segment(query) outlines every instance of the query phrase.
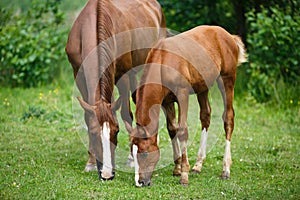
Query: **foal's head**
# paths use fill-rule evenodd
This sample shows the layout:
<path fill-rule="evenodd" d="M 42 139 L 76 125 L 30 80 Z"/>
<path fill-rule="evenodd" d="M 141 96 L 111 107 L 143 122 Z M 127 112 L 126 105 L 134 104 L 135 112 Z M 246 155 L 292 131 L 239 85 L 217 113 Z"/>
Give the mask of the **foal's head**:
<path fill-rule="evenodd" d="M 159 149 L 157 143 L 157 133 L 151 134 L 147 132 L 146 128 L 140 126 L 136 126 L 138 127 L 134 129 L 132 133 L 132 145 L 131 147 L 134 160 L 135 172 L 135 182 L 137 187 L 148 186 L 152 185 L 151 184 L 151 180 L 152 174 L 158 161 L 160 157 L 160 154 Z"/>

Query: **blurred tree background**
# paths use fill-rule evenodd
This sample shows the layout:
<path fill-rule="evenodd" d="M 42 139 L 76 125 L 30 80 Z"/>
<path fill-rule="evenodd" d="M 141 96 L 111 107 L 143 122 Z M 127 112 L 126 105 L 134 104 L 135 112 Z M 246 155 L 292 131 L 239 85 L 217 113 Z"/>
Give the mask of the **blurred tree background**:
<path fill-rule="evenodd" d="M 168 28 L 181 32 L 202 24 L 218 25 L 223 27 L 231 33 L 240 35 L 247 46 L 250 61 L 239 68 L 236 92 L 238 96 L 252 95 L 257 102 L 269 102 L 299 106 L 300 60 L 300 4 L 298 0 L 275 0 L 269 1 L 255 0 L 159 0 L 163 8 L 167 21 Z M 46 84 L 53 81 L 53 77 L 58 77 L 61 70 L 68 68 L 64 51 L 67 35 L 76 13 L 81 10 L 87 0 L 6 0 L 1 0 L 0 5 L 0 82 L 1 86 L 24 87 L 31 87 Z"/>
<path fill-rule="evenodd" d="M 249 62 L 240 67 L 238 77 L 237 85 L 236 89 L 236 93 L 241 94 L 245 93 L 250 94 L 259 102 L 289 103 L 295 105 L 299 105 L 300 59 L 300 2 L 297 0 L 274 0 L 270 1 L 258 0 L 187 0 L 183 1 L 175 0 L 159 0 L 162 6 L 167 19 L 168 28 L 181 32 L 202 24 L 218 25 L 223 27 L 231 33 L 240 35 L 246 45 L 249 56 Z"/>

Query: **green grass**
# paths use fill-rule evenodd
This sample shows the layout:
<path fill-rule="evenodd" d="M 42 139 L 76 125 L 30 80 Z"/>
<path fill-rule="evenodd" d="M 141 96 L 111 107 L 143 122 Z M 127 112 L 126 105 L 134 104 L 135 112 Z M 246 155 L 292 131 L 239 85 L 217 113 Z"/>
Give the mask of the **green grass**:
<path fill-rule="evenodd" d="M 300 133 L 300 106 L 298 101 L 288 108 L 291 99 L 287 99 L 284 109 L 274 104 L 270 105 L 258 104 L 250 97 L 240 97 L 235 100 L 235 128 L 232 140 L 232 152 L 233 164 L 231 170 L 231 180 L 225 181 L 220 179 L 225 142 L 221 117 L 223 110 L 219 92 L 214 88 L 210 97 L 212 105 L 212 122 L 209 131 L 207 160 L 200 175 L 191 174 L 189 179 L 190 183 L 187 187 L 179 186 L 179 178 L 171 176 L 173 168 L 170 143 L 165 127 L 160 125 L 160 146 L 162 153 L 161 159 L 153 176 L 153 186 L 148 188 L 135 188 L 134 183 L 134 177 L 133 170 L 124 166 L 129 151 L 128 146 L 128 135 L 120 119 L 121 130 L 118 137 L 119 141 L 117 152 L 117 167 L 116 176 L 113 181 L 105 182 L 99 180 L 97 172 L 87 173 L 83 171 L 87 159 L 86 132 L 82 127 L 83 121 L 82 110 L 74 99 L 72 74 L 70 64 L 64 63 L 66 78 L 47 86 L 27 89 L 17 88 L 13 89 L 0 87 L 0 199 L 147 199 L 251 199 L 300 199 L 300 155 L 299 151 Z M 191 98 L 189 113 L 189 155 L 191 168 L 195 162 L 199 142 L 200 128 L 198 117 L 199 110 L 194 98 Z M 66 12 L 70 10 L 79 10 L 86 1 L 68 1 L 63 1 L 62 8 Z M 245 80 L 243 76 L 237 83 L 237 93 L 244 93 Z M 4 0 L 0 5 L 11 7 L 18 7 L 20 2 L 14 0 L 10 1 Z M 73 13 L 67 13 L 68 21 L 73 21 Z M 22 1 L 25 9 L 29 1 Z M 165 121 L 161 116 L 161 122 Z"/>
<path fill-rule="evenodd" d="M 161 162 L 153 176 L 153 186 L 146 188 L 135 188 L 134 183 L 134 174 L 124 167 L 128 151 L 128 137 L 122 124 L 119 136 L 119 152 L 125 151 L 123 159 L 119 157 L 115 180 L 107 182 L 99 181 L 97 172 L 87 173 L 83 172 L 87 156 L 86 142 L 84 142 L 85 131 L 78 129 L 78 118 L 81 114 L 75 115 L 77 102 L 73 100 L 73 87 L 72 80 L 68 79 L 64 82 L 58 82 L 51 85 L 39 88 L 24 89 L 18 88 L 13 89 L 1 88 L 0 103 L 0 199 L 147 199 L 168 199 L 172 198 L 181 199 L 300 199 L 300 162 L 299 153 L 300 113 L 299 106 L 284 110 L 278 108 L 255 103 L 251 98 L 237 98 L 235 102 L 236 123 L 232 141 L 232 150 L 233 164 L 231 170 L 231 179 L 227 181 L 221 180 L 222 160 L 224 149 L 224 137 L 220 118 L 222 110 L 218 92 L 212 92 L 211 97 L 213 114 L 212 119 L 212 124 L 209 130 L 209 152 L 202 173 L 197 175 L 191 173 L 189 186 L 185 187 L 179 185 L 179 178 L 171 176 L 173 166 L 170 162 L 171 155 L 170 144 L 165 128 L 161 126 L 160 133 L 161 148 L 163 152 Z M 189 123 L 190 127 L 190 138 L 189 155 L 191 167 L 195 162 L 199 139 L 198 107 L 192 98 L 190 105 Z"/>

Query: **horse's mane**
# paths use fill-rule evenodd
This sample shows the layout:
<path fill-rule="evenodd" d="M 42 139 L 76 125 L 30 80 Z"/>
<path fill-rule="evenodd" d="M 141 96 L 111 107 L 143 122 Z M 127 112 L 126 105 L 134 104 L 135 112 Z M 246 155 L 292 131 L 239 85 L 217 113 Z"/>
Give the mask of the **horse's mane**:
<path fill-rule="evenodd" d="M 99 72 L 100 78 L 99 82 L 100 88 L 100 98 L 103 99 L 109 103 L 111 103 L 114 81 L 114 71 L 113 67 L 114 59 L 113 53 L 114 49 L 114 44 L 112 39 L 114 26 L 110 16 L 109 5 L 107 0 L 98 0 L 97 9 L 97 32 L 98 54 Z"/>

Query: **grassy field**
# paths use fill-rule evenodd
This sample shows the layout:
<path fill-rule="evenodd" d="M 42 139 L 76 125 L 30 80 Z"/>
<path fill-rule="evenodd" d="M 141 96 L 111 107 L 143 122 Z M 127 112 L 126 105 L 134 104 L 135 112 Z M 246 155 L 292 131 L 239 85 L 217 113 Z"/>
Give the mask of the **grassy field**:
<path fill-rule="evenodd" d="M 160 139 L 161 159 L 153 176 L 153 186 L 146 188 L 135 188 L 133 169 L 126 167 L 125 164 L 129 150 L 128 145 L 128 136 L 120 119 L 121 128 L 118 139 L 116 176 L 113 181 L 105 182 L 99 180 L 96 172 L 87 173 L 83 171 L 87 158 L 87 137 L 82 115 L 82 110 L 74 98 L 74 91 L 71 68 L 68 63 L 64 63 L 65 73 L 63 79 L 48 86 L 27 89 L 17 88 L 13 89 L 0 87 L 0 199 L 145 199 L 149 198 L 154 199 L 300 199 L 300 155 L 299 151 L 300 137 L 300 104 L 282 108 L 276 105 L 257 104 L 251 97 L 243 96 L 236 98 L 235 103 L 236 120 L 232 141 L 232 152 L 233 164 L 231 170 L 231 179 L 226 181 L 220 179 L 225 142 L 221 117 L 223 109 L 221 100 L 217 89 L 213 88 L 210 98 L 212 105 L 212 123 L 209 131 L 207 160 L 201 174 L 190 174 L 190 185 L 186 187 L 179 185 L 179 178 L 171 176 L 173 168 L 170 143 L 166 129 L 163 124 L 164 120 L 161 116 Z M 191 98 L 188 121 L 190 134 L 189 139 L 189 155 L 191 167 L 195 163 L 199 140 L 200 128 L 198 117 L 199 110 L 194 98 Z M 85 0 L 75 1 L 67 0 L 61 5 L 64 11 L 74 10 L 72 13 L 67 13 L 68 27 L 74 19 L 75 11 L 84 4 Z M 19 7 L 21 3 L 25 11 L 29 1 L 3 0 L 0 6 Z M 241 77 L 238 81 L 238 93 L 247 93 L 242 90 L 245 81 Z"/>
<path fill-rule="evenodd" d="M 81 111 L 77 109 L 78 104 L 73 98 L 73 83 L 69 78 L 46 87 L 27 89 L 13 89 L 1 88 L 0 99 L 0 199 L 147 199 L 239 199 L 300 199 L 300 159 L 299 155 L 300 129 L 300 113 L 299 106 L 288 109 L 280 109 L 275 106 L 256 104 L 251 97 L 236 98 L 235 104 L 236 116 L 236 125 L 232 142 L 232 150 L 233 164 L 231 170 L 231 179 L 227 181 L 221 180 L 222 160 L 224 149 L 224 137 L 220 118 L 222 110 L 219 95 L 214 88 L 211 97 L 213 114 L 212 124 L 210 130 L 207 160 L 201 174 L 190 174 L 190 185 L 186 187 L 179 185 L 179 178 L 171 176 L 173 166 L 171 159 L 170 143 L 165 128 L 161 125 L 160 133 L 162 157 L 157 169 L 154 173 L 152 188 L 135 188 L 133 170 L 124 166 L 128 151 L 128 137 L 123 125 L 119 134 L 119 141 L 116 176 L 113 181 L 105 182 L 99 180 L 96 172 L 86 173 L 83 170 L 87 158 L 86 139 L 86 134 L 80 123 Z M 199 139 L 198 107 L 192 99 L 190 103 L 190 111 L 189 118 L 190 134 L 189 157 L 192 166 L 195 162 Z"/>

